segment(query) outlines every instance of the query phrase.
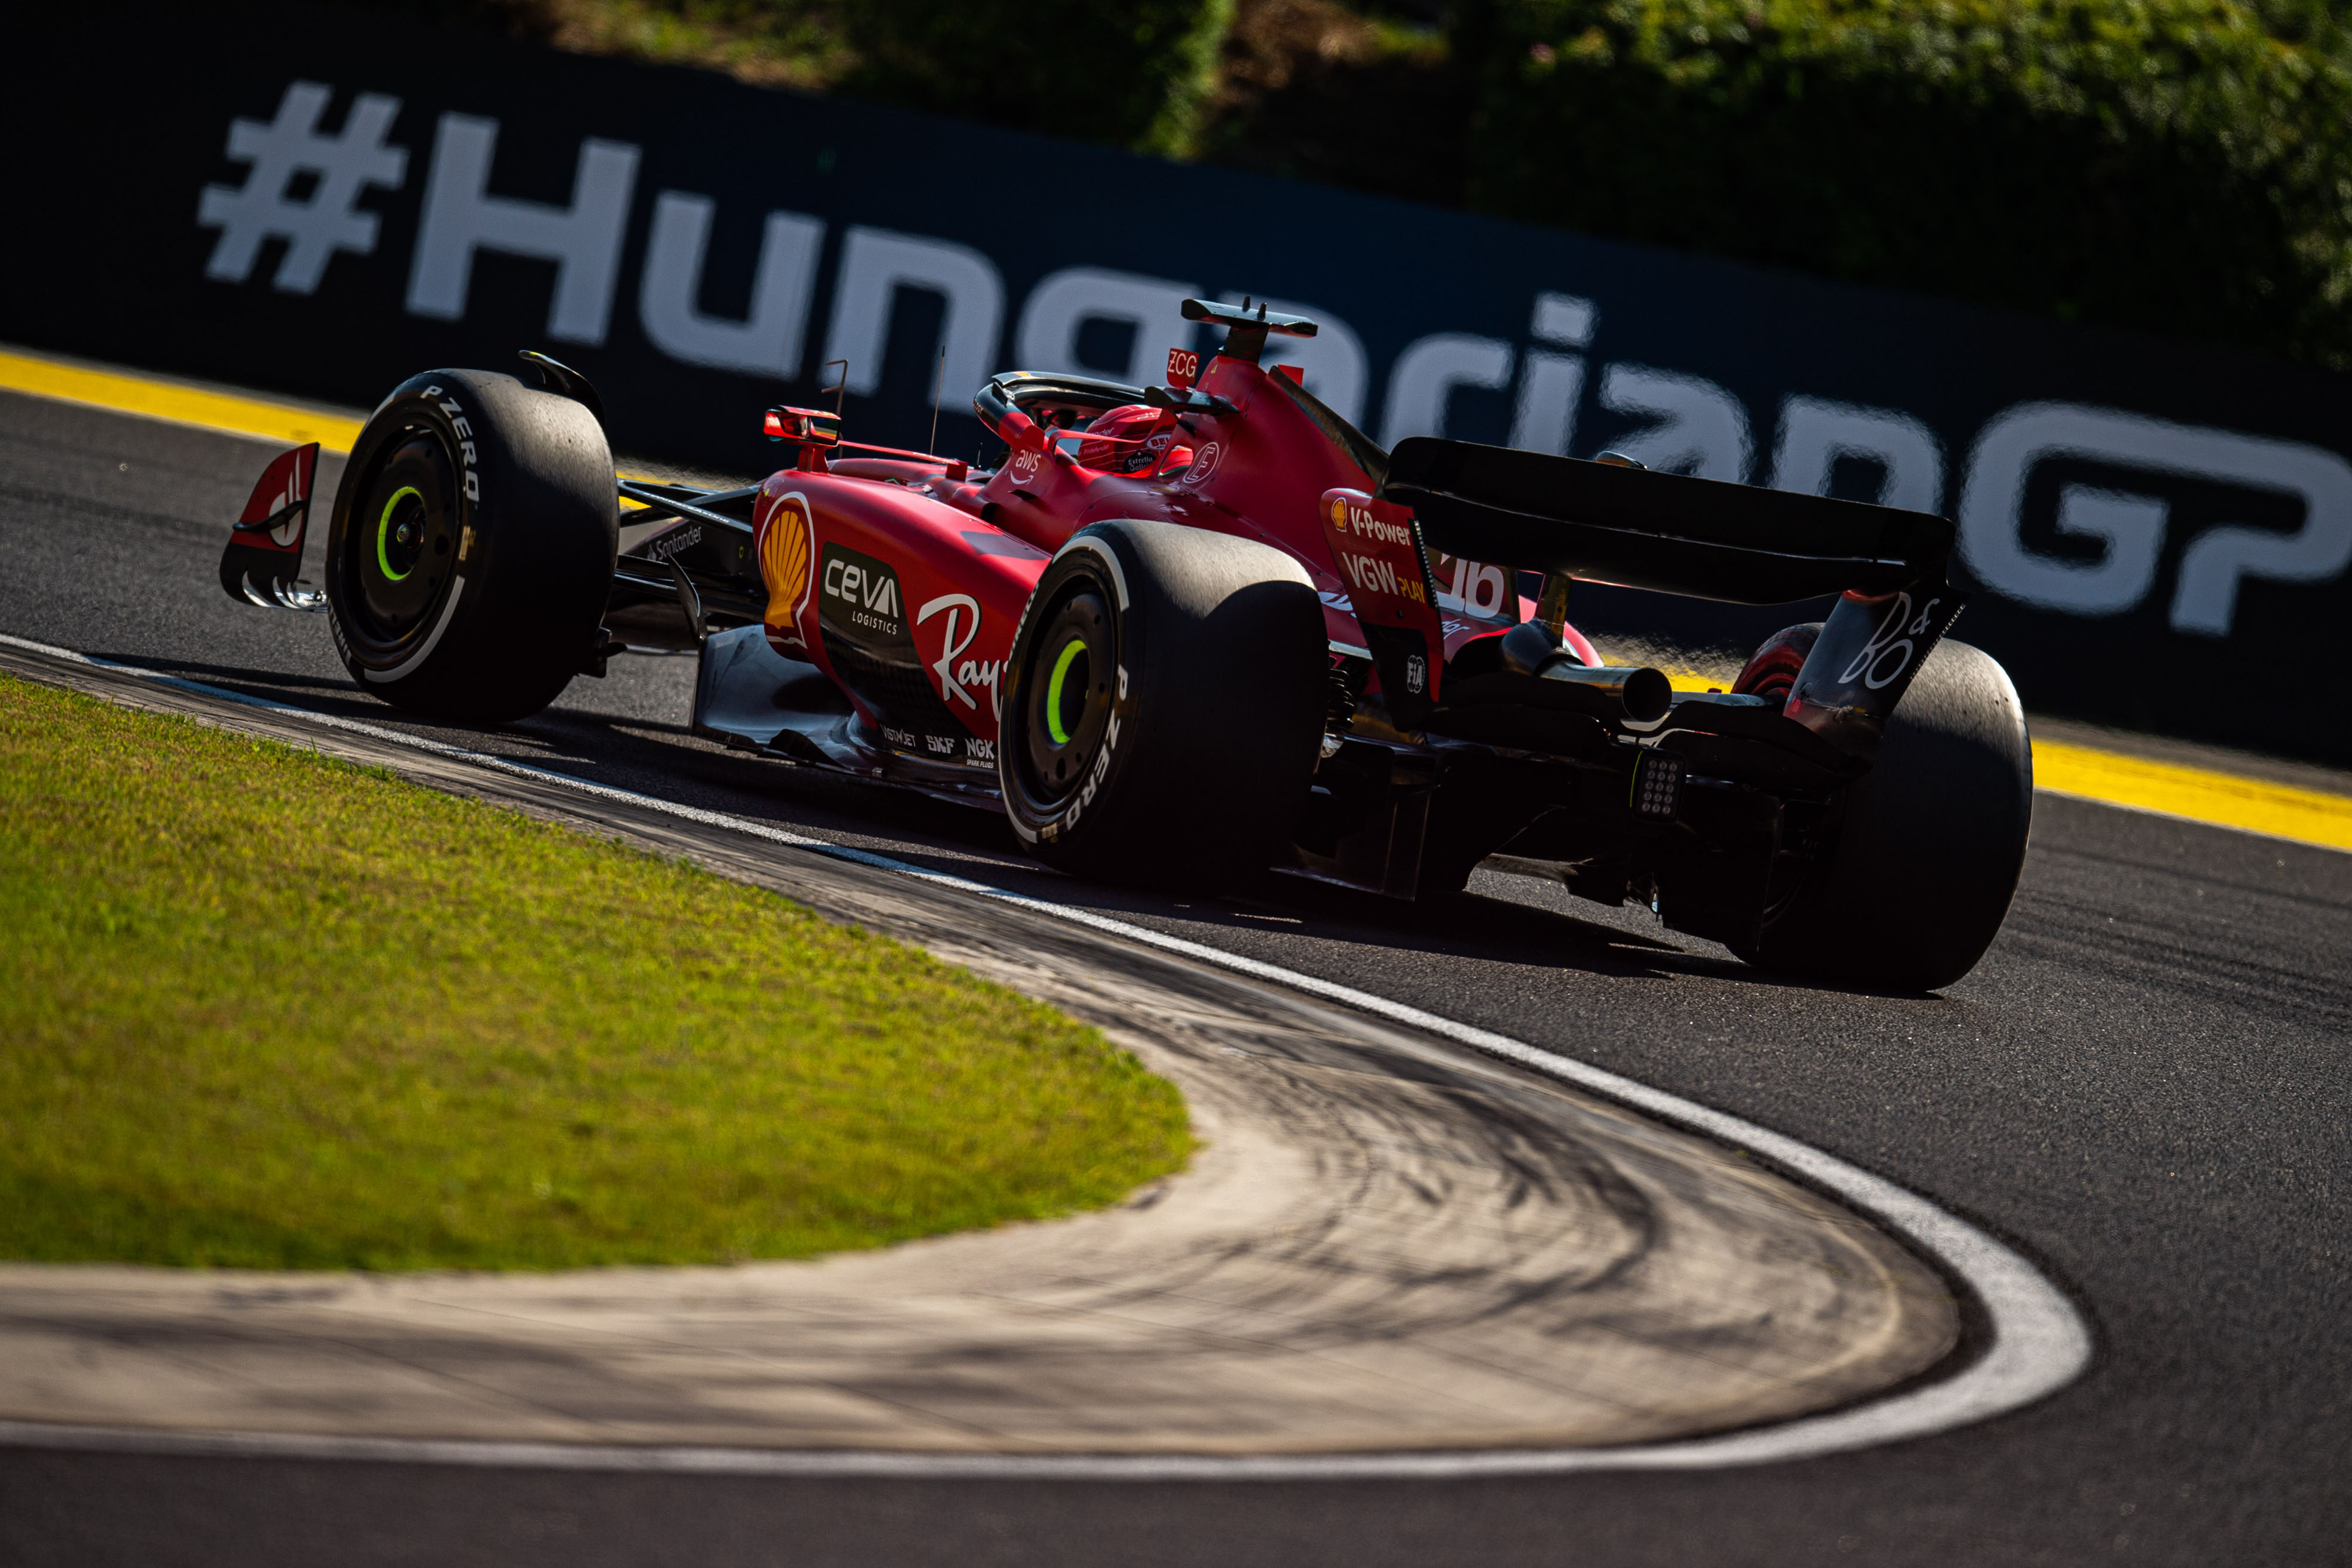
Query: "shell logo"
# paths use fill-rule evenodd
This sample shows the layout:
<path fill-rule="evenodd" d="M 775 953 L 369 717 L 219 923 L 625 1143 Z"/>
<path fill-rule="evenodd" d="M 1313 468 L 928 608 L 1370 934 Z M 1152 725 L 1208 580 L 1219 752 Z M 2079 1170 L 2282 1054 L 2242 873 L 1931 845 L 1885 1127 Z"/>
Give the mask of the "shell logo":
<path fill-rule="evenodd" d="M 1344 498 L 1335 497 L 1331 499 L 1329 510 L 1331 523 L 1336 527 L 1344 528 L 1347 518 L 1347 507 Z"/>
<path fill-rule="evenodd" d="M 768 597 L 764 619 L 772 640 L 799 643 L 798 617 L 807 597 L 812 577 L 813 522 L 806 499 L 796 493 L 781 497 L 770 514 L 759 542 L 760 565 Z"/>

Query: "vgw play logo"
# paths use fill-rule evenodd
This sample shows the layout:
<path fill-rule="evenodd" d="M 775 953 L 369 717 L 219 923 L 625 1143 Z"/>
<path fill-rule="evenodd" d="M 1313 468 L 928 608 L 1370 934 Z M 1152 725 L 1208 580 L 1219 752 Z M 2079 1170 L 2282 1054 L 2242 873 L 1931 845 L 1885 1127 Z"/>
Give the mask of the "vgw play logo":
<path fill-rule="evenodd" d="M 2147 603 L 2177 554 L 2166 620 L 2176 633 L 2229 637 L 2246 581 L 2326 584 L 2352 566 L 2352 464 L 2320 446 L 2082 404 L 2034 401 L 2009 406 L 1974 433 L 1955 507 L 1964 563 L 1989 590 L 2038 609 L 2075 617 L 2120 617 Z M 1946 451 L 1937 433 L 1911 413 L 1798 394 L 1782 397 L 1769 446 L 1754 439 L 1749 408 L 1727 388 L 1702 376 L 1625 361 L 1597 362 L 1598 303 L 1548 291 L 1535 295 L 1525 344 L 1450 330 L 1409 341 L 1384 368 L 1381 439 L 1444 433 L 1456 390 L 1505 391 L 1514 402 L 1509 444 L 1567 455 L 1587 406 L 1641 425 L 1607 444 L 1653 468 L 1825 495 L 1840 467 L 1875 476 L 1869 499 L 1923 511 L 1946 507 Z M 824 357 L 848 361 L 851 394 L 876 393 L 898 294 L 907 288 L 940 298 L 939 402 L 952 407 L 998 367 L 1001 348 L 1031 371 L 1075 371 L 1078 329 L 1094 319 L 1133 324 L 1137 347 L 1122 381 L 1140 384 L 1190 284 L 1092 267 L 1067 267 L 1037 281 L 1009 330 L 1003 270 L 978 248 L 943 239 L 851 225 L 840 241 Z M 616 307 L 642 149 L 595 136 L 582 139 L 568 206 L 492 193 L 499 120 L 447 111 L 436 119 L 403 305 L 413 317 L 452 321 L 465 318 L 475 258 L 491 251 L 554 264 L 546 336 L 558 342 L 604 344 Z M 337 131 L 322 131 L 335 90 L 299 80 L 288 87 L 273 120 L 232 120 L 226 153 L 247 171 L 242 186 L 207 185 L 198 201 L 198 223 L 218 231 L 205 276 L 230 285 L 250 280 L 269 242 L 284 242 L 270 283 L 278 292 L 313 294 L 336 253 L 373 254 L 380 220 L 360 204 L 370 190 L 402 191 L 412 170 L 409 150 L 388 142 L 402 100 L 374 92 L 355 95 Z M 738 320 L 704 312 L 698 303 L 716 204 L 709 196 L 666 189 L 654 196 L 635 308 L 647 340 L 673 361 L 791 380 L 800 373 L 827 224 L 805 214 L 767 213 L 747 314 Z M 1268 357 L 1297 356 L 1308 389 L 1352 422 L 1370 413 L 1373 371 L 1358 334 L 1331 312 L 1293 301 L 1276 307 L 1321 322 L 1316 340 L 1285 340 Z M 1216 457 L 1205 445 L 1189 478 L 1204 480 Z"/>

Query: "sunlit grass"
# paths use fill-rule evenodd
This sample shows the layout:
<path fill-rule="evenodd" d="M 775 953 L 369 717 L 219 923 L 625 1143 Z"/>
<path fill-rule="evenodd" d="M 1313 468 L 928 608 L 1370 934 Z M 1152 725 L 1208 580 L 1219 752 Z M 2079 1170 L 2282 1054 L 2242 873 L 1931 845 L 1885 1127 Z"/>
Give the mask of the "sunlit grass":
<path fill-rule="evenodd" d="M 1086 1026 L 881 936 L 825 923 L 778 896 L 569 831 L 297 750 L 0 676 L 0 1257 L 263 1267 L 530 1267 L 793 1257 L 1101 1206 L 1185 1162 L 1192 1144 L 1179 1094 Z"/>

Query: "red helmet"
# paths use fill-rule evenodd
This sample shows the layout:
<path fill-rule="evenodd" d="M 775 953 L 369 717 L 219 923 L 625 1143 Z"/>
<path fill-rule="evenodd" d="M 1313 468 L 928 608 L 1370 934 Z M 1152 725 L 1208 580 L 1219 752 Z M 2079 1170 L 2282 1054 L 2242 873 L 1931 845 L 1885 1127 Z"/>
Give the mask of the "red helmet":
<path fill-rule="evenodd" d="M 1143 404 L 1129 404 L 1109 410 L 1087 425 L 1086 435 L 1108 439 L 1081 440 L 1076 456 L 1081 465 L 1119 473 L 1136 473 L 1154 465 L 1171 442 L 1162 439 L 1156 447 L 1146 443 L 1162 416 L 1161 412 Z"/>

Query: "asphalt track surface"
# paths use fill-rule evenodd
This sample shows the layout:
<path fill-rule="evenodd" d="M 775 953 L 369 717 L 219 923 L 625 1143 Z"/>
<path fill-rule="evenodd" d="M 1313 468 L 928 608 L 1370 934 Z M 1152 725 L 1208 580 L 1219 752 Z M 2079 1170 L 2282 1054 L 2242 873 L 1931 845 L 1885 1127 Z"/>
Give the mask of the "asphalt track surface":
<path fill-rule="evenodd" d="M 1979 1426 L 1856 1454 L 1738 1470 L 1408 1482 L 1086 1482 L 615 1475 L 359 1462 L 163 1458 L 21 1448 L 0 1452 L 0 1558 L 25 1563 L 2344 1563 L 2352 1531 L 2352 1336 L 2347 1336 L 2347 1040 L 2352 1040 L 2352 856 L 2043 796 L 2019 904 L 1985 964 L 1941 997 L 1884 996 L 1776 981 L 1631 912 L 1600 910 L 1536 882 L 1481 876 L 1464 898 L 1411 910 L 1280 882 L 1182 902 L 1084 887 L 1026 866 L 990 817 L 740 758 L 685 736 L 686 661 L 623 661 L 535 720 L 493 733 L 415 727 L 351 689 L 320 619 L 239 608 L 213 578 L 221 536 L 269 450 L 261 444 L 0 393 L 0 631 L 441 739 L 1077 904 L 1503 1032 L 1764 1124 L 1919 1191 L 2011 1242 L 2072 1293 L 2099 1336 L 2087 1375 L 2042 1404 Z"/>

